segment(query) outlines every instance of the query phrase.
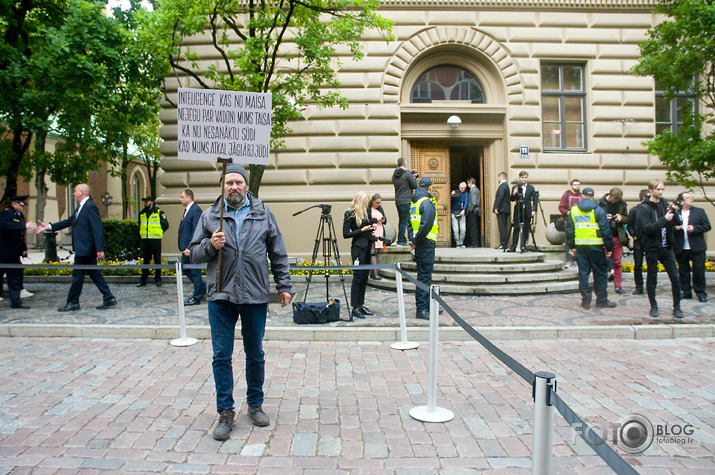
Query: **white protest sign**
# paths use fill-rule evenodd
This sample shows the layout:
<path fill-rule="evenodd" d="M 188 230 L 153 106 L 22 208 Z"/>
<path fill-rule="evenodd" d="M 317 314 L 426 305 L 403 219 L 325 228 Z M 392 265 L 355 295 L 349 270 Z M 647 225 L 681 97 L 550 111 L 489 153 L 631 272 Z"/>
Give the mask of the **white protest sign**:
<path fill-rule="evenodd" d="M 178 145 L 178 159 L 216 162 L 218 158 L 232 158 L 234 162 L 241 163 L 267 165 L 269 161 L 272 105 L 272 95 L 268 93 L 259 93 L 202 89 L 179 88 L 177 105 Z"/>

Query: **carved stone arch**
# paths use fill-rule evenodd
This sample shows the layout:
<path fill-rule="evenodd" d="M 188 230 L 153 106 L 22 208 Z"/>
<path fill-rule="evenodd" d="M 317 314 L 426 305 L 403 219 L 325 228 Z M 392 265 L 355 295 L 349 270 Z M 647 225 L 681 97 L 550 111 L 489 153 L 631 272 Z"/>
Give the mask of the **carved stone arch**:
<path fill-rule="evenodd" d="M 520 102 L 515 96 L 522 96 L 524 86 L 515 64 L 508 50 L 492 37 L 475 28 L 443 26 L 426 28 L 404 41 L 389 61 L 383 74 L 382 89 L 383 102 L 404 102 L 410 91 L 406 89 L 415 81 L 405 81 L 409 72 L 411 78 L 415 79 L 412 68 L 421 59 L 427 57 L 437 49 L 442 63 L 449 60 L 442 53 L 451 51 L 456 55 L 465 55 L 472 59 L 472 71 L 482 69 L 479 79 L 482 83 L 489 82 L 489 78 L 495 81 L 494 74 L 498 74 L 502 80 L 498 83 L 484 84 L 487 95 L 487 102 L 506 103 L 514 104 Z M 426 63 L 420 69 L 419 74 L 428 67 Z M 484 73 L 490 73 L 486 78 Z M 503 96 L 498 98 L 494 94 Z"/>

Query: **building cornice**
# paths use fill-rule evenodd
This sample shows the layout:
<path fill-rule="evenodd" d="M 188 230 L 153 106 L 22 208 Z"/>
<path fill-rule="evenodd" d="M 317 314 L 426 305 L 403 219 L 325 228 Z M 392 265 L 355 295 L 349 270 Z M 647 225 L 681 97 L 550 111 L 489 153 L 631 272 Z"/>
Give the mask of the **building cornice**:
<path fill-rule="evenodd" d="M 610 9 L 648 11 L 652 11 L 659 2 L 655 0 L 446 0 L 383 0 L 379 3 L 381 9 L 446 9 L 474 9 L 479 8 L 492 10 L 496 9 L 500 10 L 517 8 L 522 9 L 578 9 L 599 10 Z"/>

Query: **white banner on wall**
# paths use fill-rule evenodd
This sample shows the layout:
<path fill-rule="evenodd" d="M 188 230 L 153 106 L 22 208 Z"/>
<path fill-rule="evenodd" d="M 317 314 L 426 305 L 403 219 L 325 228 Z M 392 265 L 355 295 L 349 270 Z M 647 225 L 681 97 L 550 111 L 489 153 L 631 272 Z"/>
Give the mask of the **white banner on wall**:
<path fill-rule="evenodd" d="M 272 95 L 268 93 L 259 93 L 202 89 L 179 88 L 177 105 L 178 145 L 178 159 L 216 162 L 218 158 L 232 158 L 234 162 L 239 163 L 267 165 L 269 161 L 272 105 Z"/>

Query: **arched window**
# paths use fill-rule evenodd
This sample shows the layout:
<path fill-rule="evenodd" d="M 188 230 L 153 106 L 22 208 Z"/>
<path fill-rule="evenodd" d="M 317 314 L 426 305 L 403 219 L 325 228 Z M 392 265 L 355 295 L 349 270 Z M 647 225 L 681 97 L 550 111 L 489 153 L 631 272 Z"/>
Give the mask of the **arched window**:
<path fill-rule="evenodd" d="M 428 103 L 434 101 L 470 101 L 474 103 L 485 103 L 485 94 L 482 86 L 474 76 L 464 69 L 454 65 L 441 65 L 432 68 L 423 73 L 414 84 L 411 95 L 411 103 Z"/>

